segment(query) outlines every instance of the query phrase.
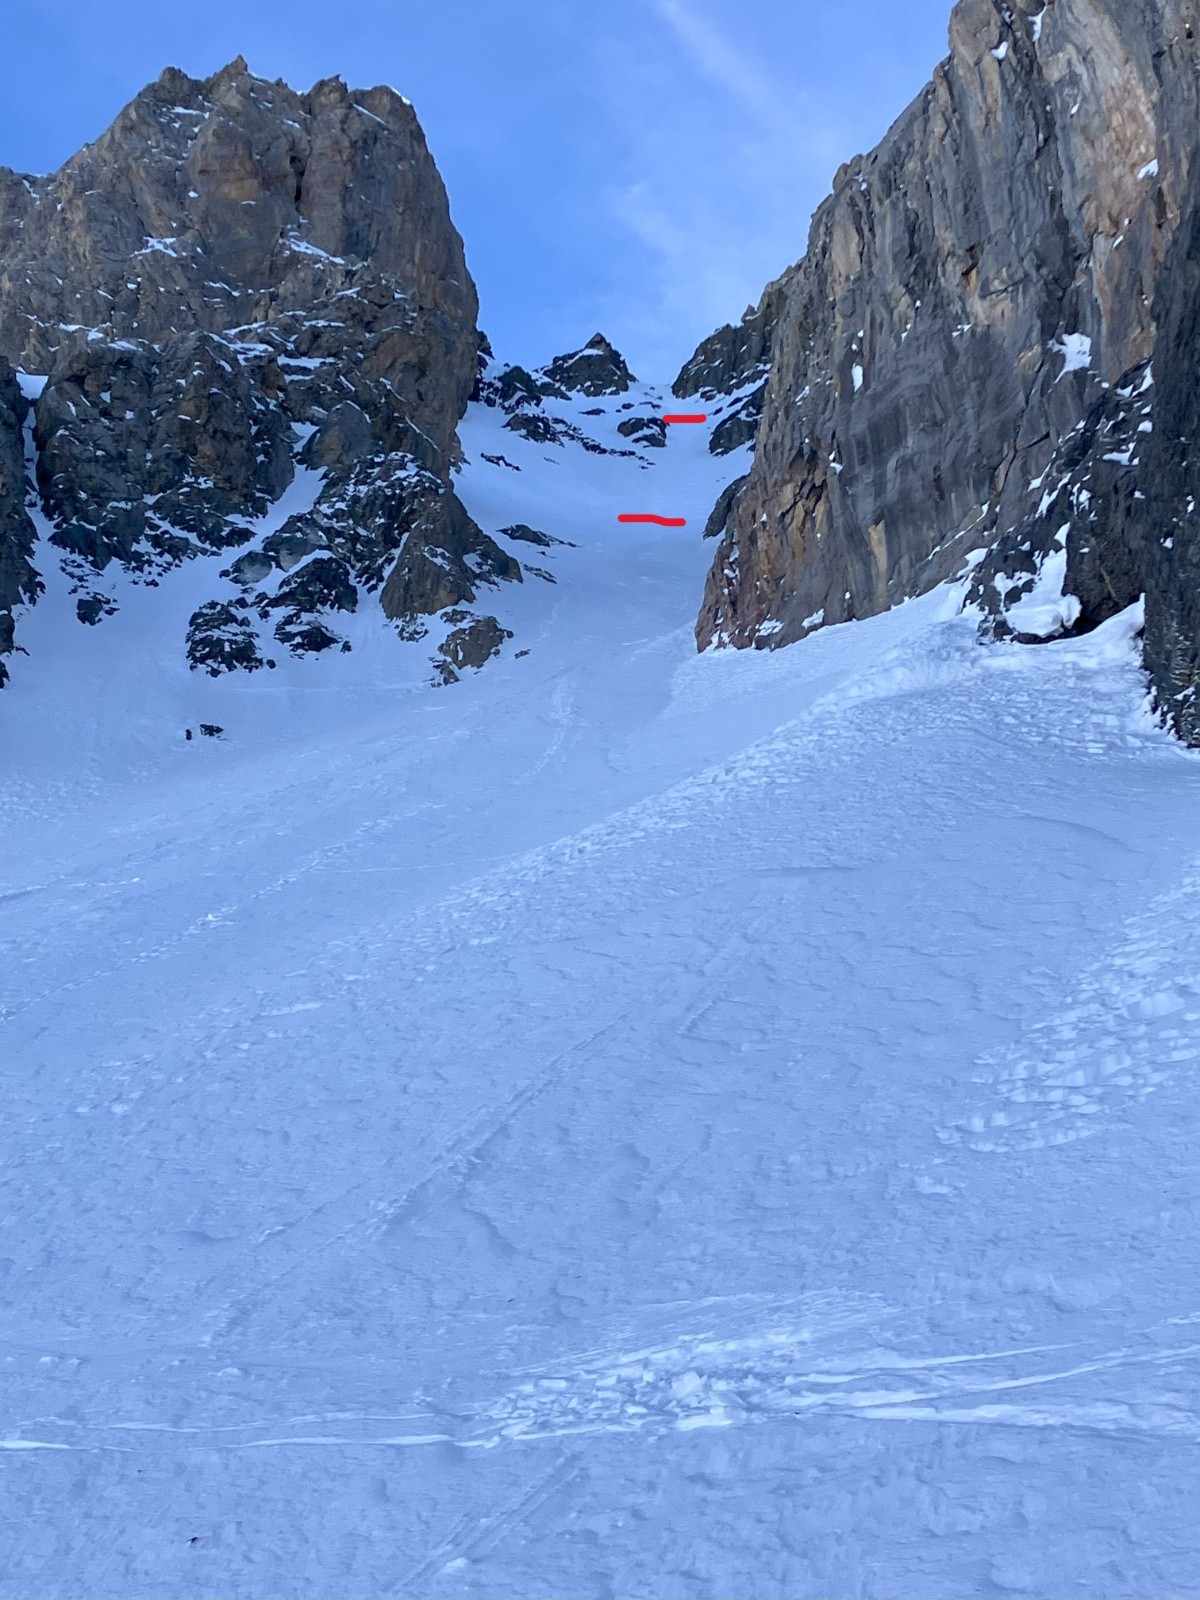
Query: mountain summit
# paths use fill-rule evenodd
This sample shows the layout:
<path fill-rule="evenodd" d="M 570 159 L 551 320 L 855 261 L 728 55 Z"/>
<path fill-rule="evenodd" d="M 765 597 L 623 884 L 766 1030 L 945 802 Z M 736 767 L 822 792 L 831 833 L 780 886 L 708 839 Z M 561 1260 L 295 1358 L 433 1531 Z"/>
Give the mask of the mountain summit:
<path fill-rule="evenodd" d="M 0 169 L 0 627 L 0 650 L 13 645 L 12 606 L 37 594 L 33 537 L 20 486 L 21 429 L 32 400 L 28 442 L 49 538 L 65 554 L 82 622 L 98 622 L 118 605 L 109 568 L 152 582 L 183 561 L 225 551 L 229 563 L 190 621 L 185 648 L 193 665 L 212 672 L 269 665 L 272 652 L 312 653 L 347 644 L 336 621 L 377 590 L 387 615 L 408 628 L 443 607 L 471 605 L 480 586 L 519 576 L 519 566 L 474 524 L 451 489 L 457 430 L 475 378 L 477 298 L 439 176 L 410 104 L 387 87 L 353 92 L 335 78 L 303 94 L 253 76 L 240 59 L 205 81 L 169 69 L 126 108 L 104 135 L 45 180 Z M 46 378 L 16 386 L 11 367 Z M 291 512 L 269 529 L 262 519 L 279 506 Z"/>

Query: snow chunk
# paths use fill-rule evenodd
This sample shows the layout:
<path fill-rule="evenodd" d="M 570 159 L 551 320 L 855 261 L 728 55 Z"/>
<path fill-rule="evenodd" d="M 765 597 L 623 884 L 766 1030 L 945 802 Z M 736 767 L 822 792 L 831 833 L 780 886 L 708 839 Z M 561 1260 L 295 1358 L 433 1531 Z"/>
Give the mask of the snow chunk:
<path fill-rule="evenodd" d="M 161 253 L 178 260 L 180 254 L 173 248 L 177 242 L 177 238 L 173 236 L 160 238 L 147 236 L 144 247 L 140 250 L 134 253 L 135 258 L 148 255 L 152 253 Z"/>
<path fill-rule="evenodd" d="M 1062 341 L 1055 341 L 1050 348 L 1064 357 L 1064 366 L 1059 379 L 1071 372 L 1091 370 L 1092 350 L 1092 342 L 1089 336 L 1079 333 L 1071 333 L 1065 335 Z"/>
<path fill-rule="evenodd" d="M 1079 618 L 1082 608 L 1077 597 L 1064 594 L 1067 566 L 1067 552 L 1063 549 L 1057 551 L 1046 560 L 1031 591 L 1005 612 L 1005 618 L 1014 631 L 1023 636 L 1041 639 L 1053 638 L 1071 628 Z"/>

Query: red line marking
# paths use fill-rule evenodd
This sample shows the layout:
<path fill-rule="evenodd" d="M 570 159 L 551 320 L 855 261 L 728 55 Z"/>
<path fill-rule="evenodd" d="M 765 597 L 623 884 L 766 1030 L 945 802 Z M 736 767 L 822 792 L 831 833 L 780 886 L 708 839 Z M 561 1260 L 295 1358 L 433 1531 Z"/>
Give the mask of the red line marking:
<path fill-rule="evenodd" d="M 670 518 L 649 514 L 623 514 L 618 517 L 618 521 L 623 524 L 651 524 L 664 527 L 683 527 L 687 525 L 686 518 Z"/>
<path fill-rule="evenodd" d="M 678 424 L 704 424 L 708 419 L 706 414 L 668 414 L 663 417 L 664 423 L 669 425 Z"/>

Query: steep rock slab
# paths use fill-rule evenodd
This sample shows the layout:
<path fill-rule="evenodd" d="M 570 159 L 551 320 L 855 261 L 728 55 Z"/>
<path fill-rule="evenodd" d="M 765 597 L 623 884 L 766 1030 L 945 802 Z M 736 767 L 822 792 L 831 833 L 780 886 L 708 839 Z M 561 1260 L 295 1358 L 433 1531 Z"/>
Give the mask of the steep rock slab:
<path fill-rule="evenodd" d="M 230 343 L 204 332 L 167 339 L 160 347 L 94 340 L 63 353 L 38 401 L 35 431 L 38 479 L 44 507 L 55 528 L 53 542 L 91 562 L 99 571 L 115 560 L 135 570 L 161 569 L 188 555 L 246 539 L 236 520 L 262 516 L 293 479 L 292 428 L 279 402 L 285 386 L 279 367 L 269 360 L 251 375 Z"/>
<path fill-rule="evenodd" d="M 40 583 L 32 559 L 36 531 L 25 507 L 27 484 L 23 431 L 28 407 L 11 366 L 0 357 L 0 686 L 8 679 L 3 658 L 14 649 L 14 606 L 34 602 Z"/>
<path fill-rule="evenodd" d="M 698 644 L 780 645 L 820 625 L 873 614 L 956 573 L 969 553 L 988 548 L 1027 518 L 1055 454 L 1111 386 L 1152 355 L 1152 292 L 1186 192 L 1196 125 L 1196 0 L 961 0 L 951 20 L 949 59 L 875 152 L 844 167 L 813 225 L 807 257 L 786 278 L 753 470 L 729 509 L 697 628 Z"/>
<path fill-rule="evenodd" d="M 1156 394 L 1153 432 L 1148 440 L 1144 529 L 1146 610 L 1145 657 L 1158 705 L 1175 731 L 1193 745 L 1200 745 L 1200 413 L 1200 186 L 1194 173 L 1189 205 L 1161 285 L 1158 303 L 1159 331 L 1155 356 Z"/>

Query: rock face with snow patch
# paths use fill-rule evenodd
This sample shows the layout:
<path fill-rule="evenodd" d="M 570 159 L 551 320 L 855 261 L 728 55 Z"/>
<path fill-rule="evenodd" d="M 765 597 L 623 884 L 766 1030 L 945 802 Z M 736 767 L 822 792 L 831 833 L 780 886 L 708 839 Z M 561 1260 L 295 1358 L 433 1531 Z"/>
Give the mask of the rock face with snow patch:
<path fill-rule="evenodd" d="M 621 353 L 599 332 L 582 349 L 558 356 L 546 366 L 531 372 L 520 366 L 499 367 L 486 340 L 481 340 L 475 398 L 508 414 L 505 428 L 532 442 L 554 446 L 574 442 L 592 454 L 637 457 L 637 450 L 606 447 L 586 433 L 578 424 L 547 409 L 546 402 L 568 402 L 580 399 L 622 399 L 636 382 Z M 640 445 L 658 449 L 665 445 L 665 425 L 657 414 L 631 416 L 619 425 L 621 435 Z M 636 412 L 636 402 L 626 401 L 617 409 Z"/>
<path fill-rule="evenodd" d="M 1148 439 L 1140 386 L 1155 345 L 1154 292 L 1184 202 L 1197 129 L 1196 0 L 960 0 L 951 19 L 949 59 L 875 152 L 842 168 L 814 221 L 807 256 L 770 293 L 779 296 L 754 469 L 727 507 L 697 629 L 698 644 L 782 645 L 821 625 L 874 614 L 959 572 L 968 556 L 1005 545 L 1014 562 L 1007 573 L 999 556 L 988 575 L 1017 600 L 1064 541 L 1068 582 L 1078 582 L 1076 626 L 1129 599 L 1130 585 L 1110 545 L 1125 548 L 1140 492 L 1129 477 Z M 685 370 L 683 393 L 737 344 L 727 334 L 707 343 Z"/>
<path fill-rule="evenodd" d="M 582 350 L 558 357 L 544 370 L 549 382 L 561 389 L 593 398 L 627 392 L 635 381 L 619 351 L 601 334 L 596 334 Z"/>
<path fill-rule="evenodd" d="M 151 582 L 180 561 L 221 550 L 236 554 L 188 630 L 191 663 L 213 672 L 269 662 L 272 647 L 308 654 L 341 643 L 336 619 L 355 610 L 361 594 L 386 590 L 385 613 L 410 625 L 422 609 L 472 600 L 477 585 L 519 575 L 519 568 L 475 527 L 450 488 L 460 421 L 475 377 L 477 299 L 441 182 L 410 104 L 388 88 L 352 92 L 335 79 L 302 94 L 252 76 L 240 60 L 206 81 L 170 69 L 133 101 L 105 134 L 46 180 L 0 170 L 0 355 L 48 379 L 36 409 L 37 479 L 42 505 L 76 588 L 81 621 L 98 621 L 117 604 L 104 579 L 112 564 Z M 311 488 L 280 531 L 253 528 L 303 471 Z M 430 564 L 449 575 L 440 583 L 413 581 Z M 309 578 L 290 570 L 303 561 L 314 565 Z"/>
<path fill-rule="evenodd" d="M 786 280 L 780 279 L 768 286 L 756 307 L 749 308 L 737 326 L 726 326 L 704 340 L 680 372 L 672 388 L 679 399 L 701 398 L 724 412 L 709 441 L 713 454 L 726 454 L 754 440 L 762 414 L 775 334 L 786 298 Z"/>

